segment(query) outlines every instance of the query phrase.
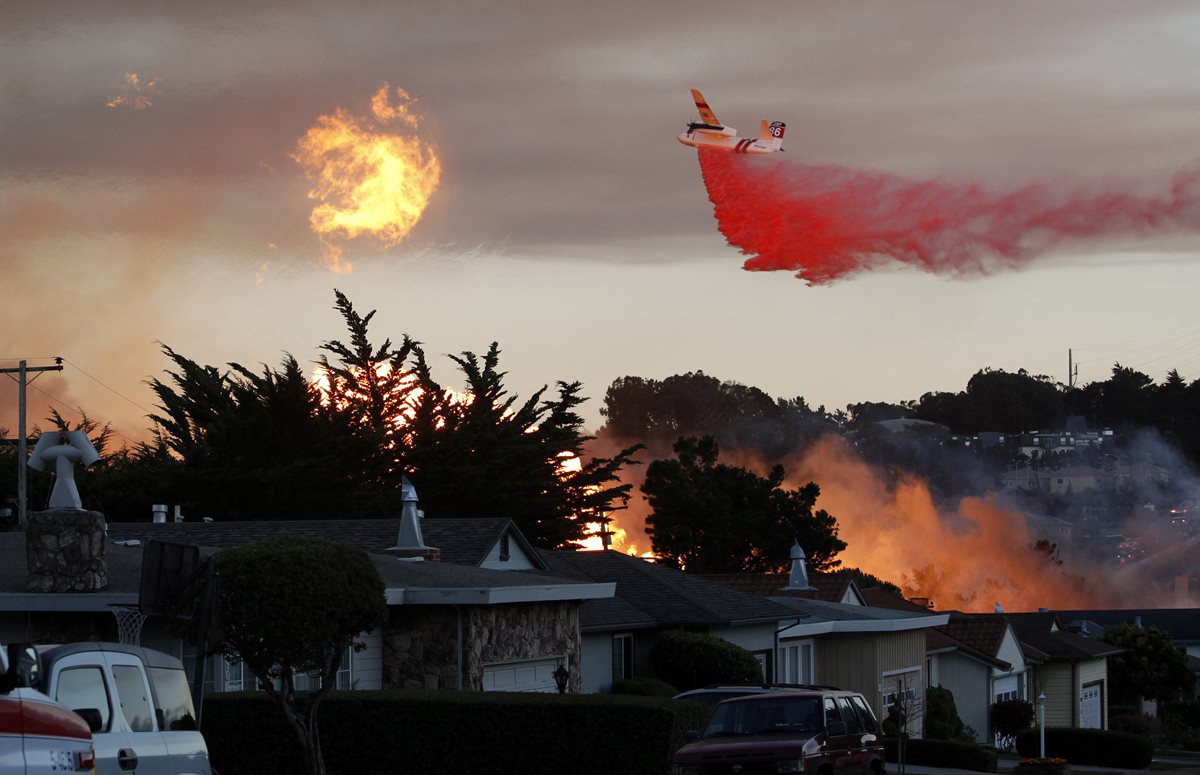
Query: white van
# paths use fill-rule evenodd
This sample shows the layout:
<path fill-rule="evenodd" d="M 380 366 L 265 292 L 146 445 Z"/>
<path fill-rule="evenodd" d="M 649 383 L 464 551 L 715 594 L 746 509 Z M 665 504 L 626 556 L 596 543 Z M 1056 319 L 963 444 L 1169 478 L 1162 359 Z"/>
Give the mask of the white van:
<path fill-rule="evenodd" d="M 27 646 L 13 644 L 6 649 L 0 648 L 0 771 L 6 775 L 47 775 L 66 772 L 94 772 L 95 757 L 89 725 L 79 716 L 35 689 L 40 677 L 41 663 L 35 650 Z"/>
<path fill-rule="evenodd" d="M 198 729 L 190 689 L 181 661 L 169 655 L 143 647 L 112 643 L 88 642 L 37 647 L 43 662 L 42 684 L 46 694 L 79 714 L 91 728 L 95 749 L 97 775 L 212 775 L 206 744 Z"/>

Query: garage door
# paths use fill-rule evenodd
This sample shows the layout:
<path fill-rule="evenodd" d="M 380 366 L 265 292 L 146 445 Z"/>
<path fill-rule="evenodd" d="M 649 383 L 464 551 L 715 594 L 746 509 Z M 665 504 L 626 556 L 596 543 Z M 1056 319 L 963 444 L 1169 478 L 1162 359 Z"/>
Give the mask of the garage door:
<path fill-rule="evenodd" d="M 1081 708 L 1080 727 L 1098 729 L 1102 727 L 1102 693 L 1100 684 L 1093 684 L 1083 687 L 1081 695 Z"/>
<path fill-rule="evenodd" d="M 538 692 L 552 693 L 558 691 L 552 675 L 560 662 L 556 658 L 485 665 L 483 677 L 483 691 Z"/>

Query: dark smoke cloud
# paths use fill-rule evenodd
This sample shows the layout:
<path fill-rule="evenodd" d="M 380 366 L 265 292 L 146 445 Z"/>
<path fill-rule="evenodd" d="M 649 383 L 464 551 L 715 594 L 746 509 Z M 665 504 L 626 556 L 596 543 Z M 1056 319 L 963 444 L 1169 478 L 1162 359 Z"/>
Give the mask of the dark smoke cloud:
<path fill-rule="evenodd" d="M 1148 193 L 1117 183 L 1086 189 L 1039 183 L 1004 191 L 974 181 L 922 180 L 840 166 L 812 164 L 778 157 L 750 158 L 702 148 L 699 157 L 704 180 L 720 230 L 731 244 L 749 257 L 743 268 L 755 271 L 787 270 L 811 284 L 823 284 L 894 261 L 942 275 L 978 275 L 1021 267 L 1067 241 L 1200 231 L 1200 165 L 1182 169 Z"/>

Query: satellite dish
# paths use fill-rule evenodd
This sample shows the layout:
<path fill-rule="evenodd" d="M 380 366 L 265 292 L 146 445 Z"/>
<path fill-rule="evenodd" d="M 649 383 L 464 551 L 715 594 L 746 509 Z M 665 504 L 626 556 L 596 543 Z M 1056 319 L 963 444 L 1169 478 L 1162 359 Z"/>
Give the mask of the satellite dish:
<path fill-rule="evenodd" d="M 41 434 L 27 463 L 30 468 L 44 472 L 49 464 L 54 464 L 56 477 L 49 503 L 49 508 L 82 509 L 82 504 L 74 478 L 74 466 L 76 462 L 88 467 L 98 461 L 100 457 L 84 431 L 55 431 Z"/>

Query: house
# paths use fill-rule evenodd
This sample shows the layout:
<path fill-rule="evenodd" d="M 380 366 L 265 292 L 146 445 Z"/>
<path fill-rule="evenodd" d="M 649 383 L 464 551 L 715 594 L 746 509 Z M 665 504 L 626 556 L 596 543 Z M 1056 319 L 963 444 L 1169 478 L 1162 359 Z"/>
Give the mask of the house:
<path fill-rule="evenodd" d="M 1012 626 L 1006 616 L 998 614 L 977 615 L 954 613 L 946 624 L 935 628 L 927 636 L 930 686 L 940 686 L 951 691 L 960 717 L 965 725 L 970 726 L 980 740 L 991 741 L 991 705 L 996 702 L 1014 699 L 1031 700 L 1030 683 L 1031 669 Z"/>
<path fill-rule="evenodd" d="M 390 621 L 379 631 L 363 634 L 364 651 L 347 653 L 347 663 L 337 685 L 346 688 L 412 687 L 526 691 L 554 691 L 553 671 L 561 665 L 569 670 L 569 687 L 577 692 L 582 684 L 579 607 L 585 601 L 612 597 L 614 583 L 562 579 L 549 575 L 537 554 L 509 520 L 420 520 L 431 546 L 424 545 L 417 529 L 417 546 L 403 546 L 396 538 L 404 533 L 404 519 L 216 523 L 112 523 L 103 542 L 107 581 L 103 589 L 87 592 L 27 592 L 26 537 L 21 533 L 0 533 L 0 636 L 9 641 L 52 642 L 91 639 L 115 640 L 119 635 L 113 609 L 137 606 L 143 545 L 152 538 L 201 546 L 205 553 L 276 535 L 307 535 L 350 543 L 366 550 L 385 582 Z M 171 635 L 167 622 L 151 618 L 139 631 L 142 643 L 194 662 L 194 654 Z M 253 686 L 255 679 L 238 666 L 214 658 L 207 672 L 210 691 L 236 690 Z M 394 555 L 420 551 L 431 559 L 409 562 Z M 508 566 L 525 572 L 515 573 L 495 568 Z"/>
<path fill-rule="evenodd" d="M 848 574 L 808 574 L 803 553 L 798 546 L 793 548 L 790 574 L 722 574 L 708 577 L 732 588 L 751 590 L 792 611 L 792 621 L 782 623 L 777 635 L 777 674 L 781 682 L 826 684 L 862 693 L 881 718 L 886 717 L 893 706 L 905 702 L 911 708 L 922 708 L 926 684 L 926 631 L 947 621 L 949 616 L 923 608 L 905 611 L 866 605 L 866 599 Z M 910 716 L 911 731 L 920 734 L 920 713 Z"/>
<path fill-rule="evenodd" d="M 540 555 L 552 576 L 584 582 L 616 584 L 613 597 L 589 600 L 580 607 L 579 620 L 582 644 L 583 692 L 608 692 L 614 680 L 650 674 L 649 656 L 656 635 L 666 629 L 682 629 L 704 632 L 747 649 L 759 660 L 765 681 L 776 680 L 776 635 L 782 621 L 794 620 L 797 615 L 786 607 L 644 559 L 608 551 L 540 551 Z"/>
<path fill-rule="evenodd" d="M 1035 662 L 1030 700 L 1045 694 L 1045 717 L 1047 726 L 1107 729 L 1108 725 L 1107 657 L 1118 654 L 1121 650 L 1101 641 L 1085 638 L 1067 631 L 1053 612 L 1044 611 L 1032 613 L 1015 613 L 1006 615 L 1028 660 Z"/>

